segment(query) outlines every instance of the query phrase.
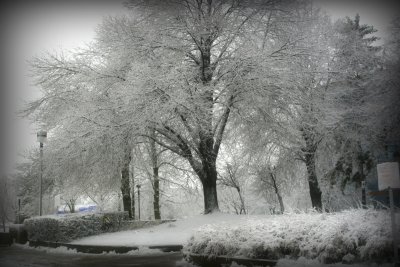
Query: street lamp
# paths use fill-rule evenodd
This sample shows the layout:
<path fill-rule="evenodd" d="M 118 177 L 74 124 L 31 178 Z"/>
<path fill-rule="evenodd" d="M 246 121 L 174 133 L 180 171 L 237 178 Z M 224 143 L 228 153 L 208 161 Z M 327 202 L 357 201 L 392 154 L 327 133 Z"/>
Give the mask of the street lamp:
<path fill-rule="evenodd" d="M 141 185 L 140 184 L 136 185 L 136 186 L 138 190 L 138 218 L 140 222 L 140 191 Z"/>
<path fill-rule="evenodd" d="M 21 200 L 22 199 L 18 198 L 18 215 L 17 219 L 18 219 L 17 223 L 20 224 L 21 223 L 20 220 L 20 216 L 21 204 Z"/>
<path fill-rule="evenodd" d="M 362 196 L 362 208 L 366 209 L 367 208 L 366 203 L 366 182 L 365 180 L 361 182 Z"/>
<path fill-rule="evenodd" d="M 43 142 L 44 144 L 47 140 L 47 132 L 42 130 L 37 133 L 37 140 L 40 144 L 40 182 L 39 189 L 40 187 L 39 194 L 39 216 L 43 215 L 42 214 L 42 193 L 43 187 L 42 183 L 43 169 Z"/>

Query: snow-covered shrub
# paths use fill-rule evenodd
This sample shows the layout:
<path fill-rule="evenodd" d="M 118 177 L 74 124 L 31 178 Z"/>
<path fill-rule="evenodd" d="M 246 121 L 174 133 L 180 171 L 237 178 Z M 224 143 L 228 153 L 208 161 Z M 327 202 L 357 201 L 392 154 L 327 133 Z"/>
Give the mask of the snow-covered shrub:
<path fill-rule="evenodd" d="M 123 226 L 123 222 L 127 219 L 128 215 L 127 212 L 111 212 L 107 213 L 88 213 L 76 214 L 54 215 L 35 217 L 25 220 L 24 224 L 28 234 L 28 239 L 34 241 L 66 242 L 76 239 L 92 235 L 95 235 L 108 232 L 112 232 L 120 230 Z"/>
<path fill-rule="evenodd" d="M 185 249 L 186 253 L 203 254 L 214 256 L 223 255 L 270 259 L 279 259 L 288 256 L 292 258 L 304 257 L 310 259 L 316 259 L 324 263 L 342 262 L 346 258 L 353 256 L 354 261 L 372 261 L 389 259 L 392 252 L 392 243 L 389 212 L 382 210 L 374 210 L 354 209 L 336 213 L 329 213 L 289 214 L 264 217 L 248 216 L 234 224 L 228 223 L 209 224 L 200 228 L 192 237 Z"/>

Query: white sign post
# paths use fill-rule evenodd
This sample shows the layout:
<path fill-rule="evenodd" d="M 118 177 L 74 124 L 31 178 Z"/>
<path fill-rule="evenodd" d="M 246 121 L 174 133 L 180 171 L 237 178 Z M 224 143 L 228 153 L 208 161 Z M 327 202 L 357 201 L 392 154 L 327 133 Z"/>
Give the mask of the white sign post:
<path fill-rule="evenodd" d="M 379 190 L 385 190 L 389 188 L 400 188 L 399 170 L 399 166 L 398 162 L 384 162 L 386 163 L 381 163 L 377 165 L 378 177 L 378 186 Z"/>
<path fill-rule="evenodd" d="M 398 162 L 386 162 L 377 165 L 378 177 L 378 186 L 379 190 L 384 190 L 388 189 L 389 193 L 389 197 L 391 214 L 391 219 L 392 231 L 394 252 L 395 264 L 397 264 L 399 260 L 398 255 L 397 234 L 395 218 L 394 204 L 393 195 L 393 188 L 400 188 L 399 167 Z"/>

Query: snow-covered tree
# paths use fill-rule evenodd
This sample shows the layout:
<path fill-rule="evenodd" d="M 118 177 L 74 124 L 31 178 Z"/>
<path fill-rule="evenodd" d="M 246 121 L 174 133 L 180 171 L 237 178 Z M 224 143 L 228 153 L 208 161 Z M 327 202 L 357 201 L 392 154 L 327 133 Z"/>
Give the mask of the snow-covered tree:
<path fill-rule="evenodd" d="M 377 81 L 382 79 L 382 61 L 379 53 L 382 48 L 374 43 L 378 38 L 373 35 L 376 31 L 372 26 L 364 24 L 360 24 L 360 16 L 357 14 L 354 19 L 346 18 L 335 23 L 336 31 L 335 39 L 337 52 L 335 66 L 340 70 L 340 74 L 336 78 L 336 83 L 333 87 L 338 90 L 343 92 L 340 98 L 340 102 L 336 109 L 343 109 L 342 117 L 338 122 L 331 136 L 331 141 L 333 144 L 333 153 L 337 153 L 338 157 L 334 166 L 327 174 L 333 183 L 340 183 L 340 187 L 342 192 L 347 184 L 354 183 L 358 189 L 373 167 L 374 150 L 377 149 L 379 130 L 371 123 L 376 115 L 372 113 L 376 111 L 369 110 L 368 103 L 382 88 L 382 84 L 378 85 Z"/>
<path fill-rule="evenodd" d="M 237 158 L 245 157 L 248 162 L 256 162 L 252 157 L 262 160 L 259 170 L 259 176 L 271 178 L 272 186 L 283 211 L 286 181 L 291 177 L 281 166 L 299 160 L 304 162 L 312 207 L 322 211 L 323 200 L 320 182 L 325 177 L 319 165 L 320 157 L 331 157 L 330 152 L 324 152 L 325 145 L 338 141 L 343 149 L 361 148 L 360 155 L 366 155 L 360 136 L 367 125 L 358 119 L 363 110 L 372 110 L 371 93 L 365 94 L 366 85 L 373 80 L 368 75 L 376 75 L 379 64 L 375 53 L 379 50 L 372 45 L 376 38 L 367 36 L 374 32 L 373 28 L 359 23 L 359 17 L 344 20 L 333 25 L 328 16 L 315 9 L 310 1 L 228 1 L 222 0 L 148 1 L 133 0 L 126 2 L 130 14 L 105 18 L 98 28 L 96 40 L 85 48 L 67 54 L 49 54 L 32 60 L 33 73 L 39 86 L 43 89 L 43 98 L 31 103 L 26 112 L 51 132 L 50 141 L 54 147 L 49 168 L 53 175 L 80 182 L 87 180 L 92 182 L 111 181 L 120 185 L 124 208 L 132 214 L 132 197 L 133 193 L 132 167 L 138 175 L 145 174 L 151 183 L 151 202 L 155 219 L 161 218 L 160 200 L 170 185 L 181 186 L 196 175 L 202 187 L 205 214 L 218 210 L 217 181 L 219 171 L 222 178 L 221 183 L 235 188 L 241 200 L 241 210 L 245 209 L 241 178 L 247 176 L 249 166 L 242 166 Z M 243 144 L 240 151 L 229 157 L 221 147 L 228 146 L 233 142 Z M 349 159 L 348 152 L 335 150 L 332 154 L 347 154 L 337 161 Z M 364 178 L 368 158 L 361 161 Z M 171 173 L 179 173 L 188 179 L 169 177 Z M 146 152 L 138 157 L 133 153 L 136 148 Z M 330 171 L 336 180 L 341 174 Z M 357 96 L 368 96 L 365 102 Z M 197 184 L 190 182 L 189 190 Z M 146 164 L 138 166 L 137 160 Z M 261 156 L 260 147 L 266 155 Z M 268 157 L 275 160 L 264 161 Z"/>
<path fill-rule="evenodd" d="M 137 4 L 133 0 L 133 6 L 141 11 L 146 10 L 153 12 L 162 8 L 165 11 L 156 17 L 148 16 L 149 23 L 156 25 L 158 38 L 144 42 L 145 47 L 149 46 L 149 41 L 154 41 L 152 55 L 154 61 L 140 69 L 140 76 L 130 77 L 138 86 L 142 97 L 136 100 L 136 113 L 146 114 L 144 122 L 154 129 L 160 137 L 154 140 L 160 145 L 169 149 L 188 160 L 190 165 L 198 176 L 203 186 L 205 214 L 218 209 L 216 182 L 217 178 L 216 161 L 227 122 L 233 105 L 239 95 L 239 91 L 244 88 L 246 82 L 250 81 L 248 74 L 248 63 L 240 64 L 236 54 L 246 41 L 242 36 L 259 11 L 253 6 L 242 6 L 239 2 L 211 1 L 204 2 L 186 1 L 179 3 L 168 1 L 162 4 L 150 1 L 144 5 Z M 265 7 L 272 4 L 269 2 L 257 7 Z M 176 18 L 172 20 L 164 19 L 170 16 Z"/>
<path fill-rule="evenodd" d="M 85 179 L 89 174 L 93 175 L 92 170 L 101 170 L 101 176 L 113 176 L 118 184 L 121 179 L 121 189 L 123 197 L 124 209 L 131 215 L 131 203 L 129 183 L 129 168 L 131 148 L 133 140 L 129 130 L 120 126 L 123 115 L 119 111 L 119 107 L 122 96 L 108 93 L 112 84 L 112 77 L 108 79 L 106 74 L 101 78 L 97 72 L 92 68 L 90 56 L 92 52 L 89 48 L 74 55 L 68 59 L 62 55 L 50 55 L 39 58 L 35 58 L 32 62 L 32 71 L 37 83 L 42 89 L 44 96 L 38 100 L 30 103 L 25 112 L 51 132 L 51 138 L 56 139 L 50 146 L 54 151 L 54 156 L 64 158 L 57 163 L 64 166 L 64 170 L 58 169 L 65 172 L 68 163 L 75 161 L 82 163 L 82 174 L 78 176 Z M 101 164 L 101 168 L 93 167 Z"/>
<path fill-rule="evenodd" d="M 269 57 L 283 56 L 289 41 L 279 38 L 278 17 L 286 16 L 286 10 L 278 9 L 280 2 L 268 1 L 215 1 L 162 1 L 131 1 L 132 17 L 109 18 L 99 27 L 97 43 L 88 49 L 76 53 L 70 58 L 51 56 L 37 59 L 34 64 L 39 84 L 45 89 L 45 97 L 32 107 L 42 109 L 41 115 L 48 116 L 43 107 L 50 104 L 57 109 L 53 113 L 55 122 L 60 123 L 60 113 L 67 114 L 77 122 L 84 124 L 92 123 L 91 139 L 95 140 L 107 133 L 113 137 L 112 142 L 120 140 L 119 147 L 127 147 L 122 141 L 125 133 L 135 136 L 140 135 L 152 138 L 147 129 L 157 132 L 155 142 L 181 156 L 187 160 L 199 178 L 203 186 L 205 213 L 218 210 L 216 184 L 217 176 L 216 161 L 232 108 L 241 99 L 246 99 L 246 95 L 254 97 L 258 93 L 268 98 L 271 82 L 262 77 L 268 73 L 248 47 L 257 47 L 250 34 L 266 28 L 277 37 L 274 42 L 266 45 Z M 53 105 L 65 96 L 73 104 L 67 107 L 65 103 Z M 82 104 L 90 102 L 89 107 Z M 48 117 L 45 121 L 53 119 Z"/>
<path fill-rule="evenodd" d="M 264 147 L 267 153 L 270 146 L 279 146 L 278 151 L 284 151 L 284 154 L 291 155 L 295 159 L 303 161 L 307 168 L 309 189 L 312 206 L 319 210 L 322 209 L 322 195 L 316 171 L 316 152 L 321 141 L 341 115 L 331 111 L 335 104 L 334 95 L 331 91 L 330 84 L 336 70 L 332 68 L 333 58 L 333 45 L 332 41 L 333 29 L 329 17 L 321 12 L 315 9 L 311 3 L 305 2 L 304 5 L 299 6 L 296 13 L 291 16 L 292 20 L 298 22 L 290 27 L 285 27 L 288 48 L 285 52 L 291 57 L 280 57 L 280 61 L 275 63 L 275 68 L 280 68 L 277 74 L 282 80 L 274 85 L 279 88 L 275 92 L 275 96 L 268 101 L 264 98 L 254 102 L 251 112 L 245 115 L 245 134 L 250 140 L 254 147 Z M 269 36 L 270 43 L 276 40 L 273 36 Z"/>

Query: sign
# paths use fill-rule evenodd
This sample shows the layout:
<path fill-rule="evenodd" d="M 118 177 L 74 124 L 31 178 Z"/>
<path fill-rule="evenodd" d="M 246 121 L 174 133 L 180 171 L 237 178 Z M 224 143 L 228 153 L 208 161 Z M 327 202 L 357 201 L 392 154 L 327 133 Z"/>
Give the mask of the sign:
<path fill-rule="evenodd" d="M 388 188 L 388 187 L 395 188 L 400 188 L 399 167 L 399 166 L 398 162 L 384 162 L 386 163 L 381 163 L 377 165 L 378 179 L 378 186 L 379 190 L 384 190 Z"/>

